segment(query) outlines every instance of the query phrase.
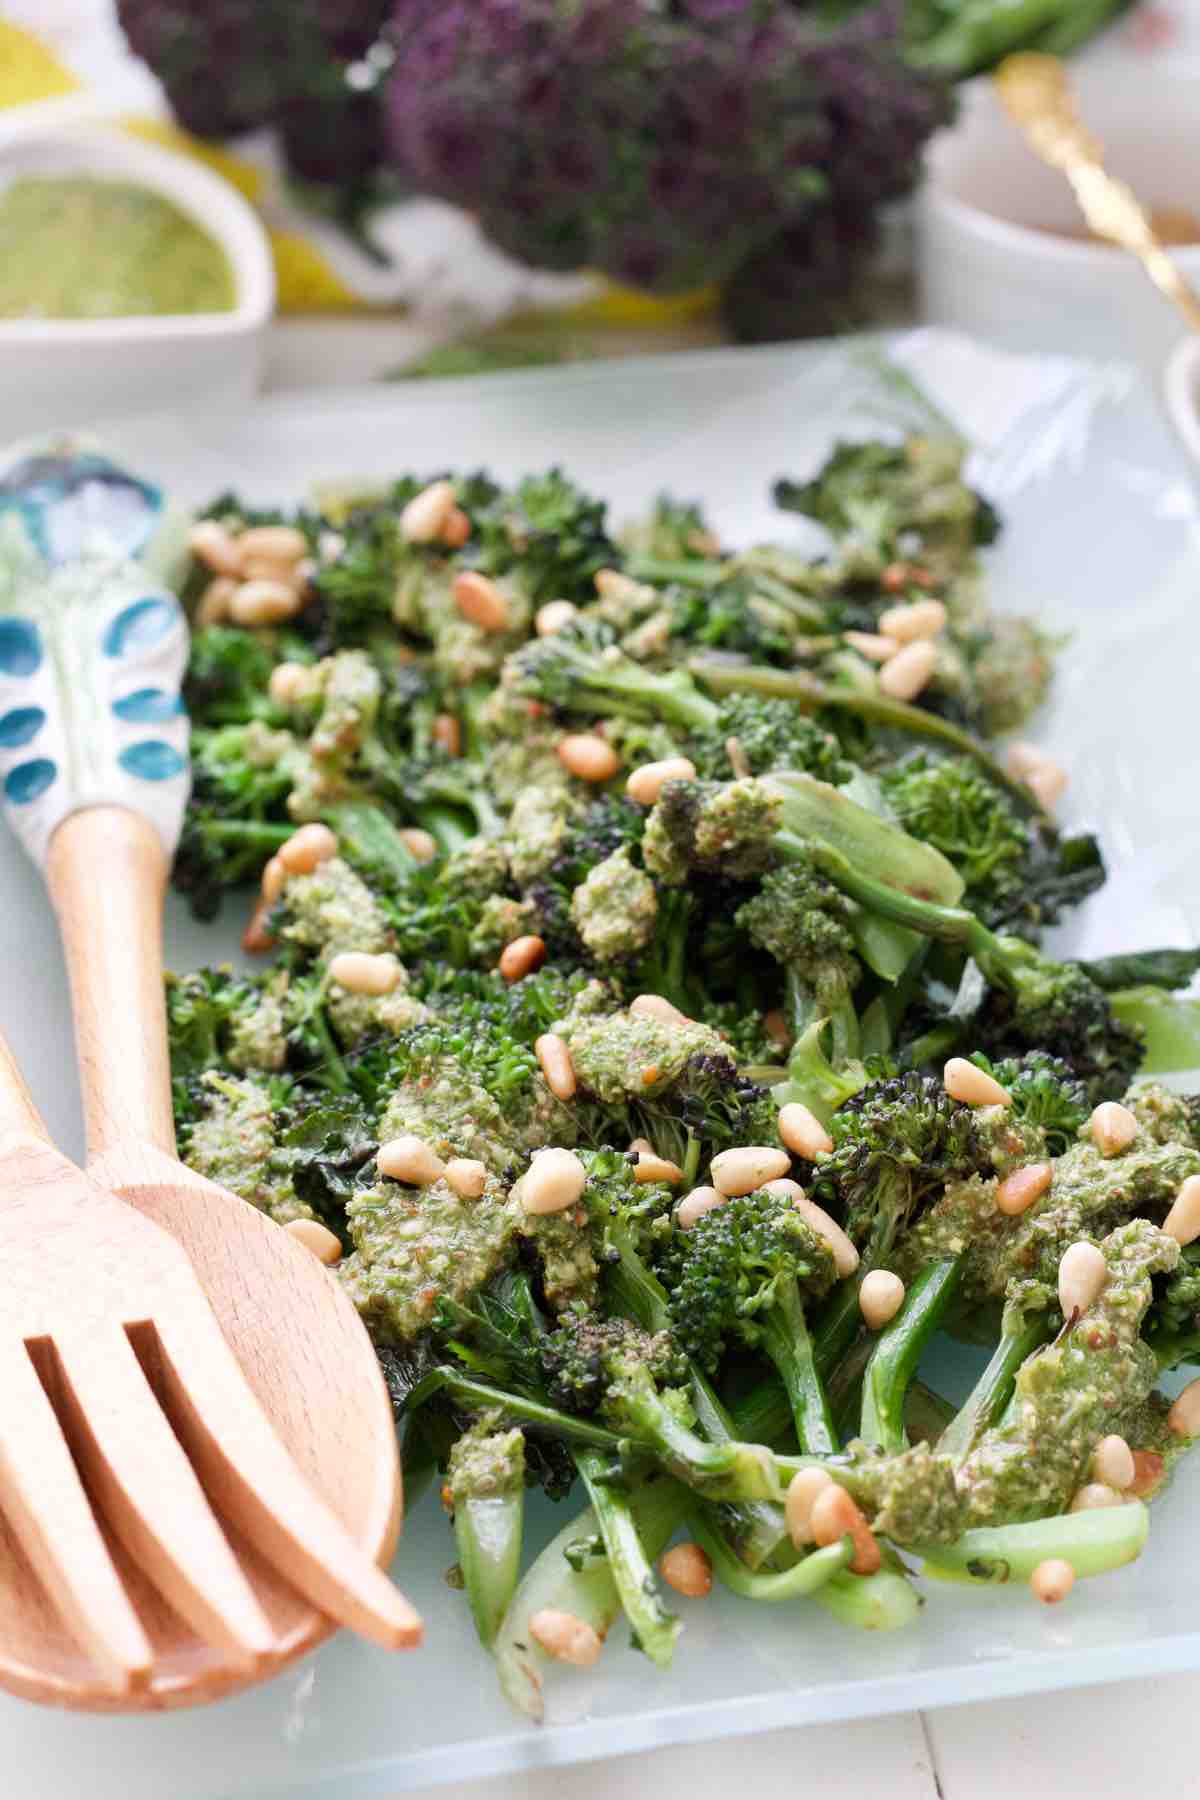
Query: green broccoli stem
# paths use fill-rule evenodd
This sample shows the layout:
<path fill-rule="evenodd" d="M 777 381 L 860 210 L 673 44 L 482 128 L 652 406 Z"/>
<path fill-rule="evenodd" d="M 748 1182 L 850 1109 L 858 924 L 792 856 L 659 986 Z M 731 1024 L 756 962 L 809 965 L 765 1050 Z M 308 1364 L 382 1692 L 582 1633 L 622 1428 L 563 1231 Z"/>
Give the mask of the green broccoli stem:
<path fill-rule="evenodd" d="M 524 1487 L 519 1485 L 509 1494 L 462 1498 L 455 1503 L 454 1528 L 458 1559 L 480 1642 L 488 1649 L 492 1646 L 516 1589 L 520 1568 L 524 1515 Z M 598 1451 L 578 1454 L 599 1455 Z"/>
<path fill-rule="evenodd" d="M 859 1021 L 849 993 L 827 1004 L 819 1002 L 813 989 L 794 967 L 787 967 L 785 978 L 789 1021 L 794 1042 L 799 1043 L 814 1024 L 825 1024 L 830 1034 L 831 1061 L 835 1067 L 840 1067 L 859 1053 Z"/>
<path fill-rule="evenodd" d="M 708 1442 L 684 1424 L 661 1398 L 647 1369 L 639 1366 L 621 1381 L 620 1395 L 623 1412 L 634 1428 L 630 1436 L 635 1445 L 650 1449 L 669 1472 L 710 1497 L 736 1500 L 774 1498 L 780 1490 L 770 1454 L 763 1447 L 729 1440 L 719 1443 Z"/>
<path fill-rule="evenodd" d="M 698 558 L 661 558 L 638 555 L 627 559 L 622 570 L 634 580 L 646 583 L 666 584 L 673 583 L 695 587 L 715 587 L 727 578 L 728 570 L 724 563 Z"/>
<path fill-rule="evenodd" d="M 841 1571 L 815 1591 L 814 1599 L 843 1624 L 867 1631 L 889 1631 L 901 1629 L 912 1623 L 919 1615 L 921 1602 L 910 1581 L 897 1570 L 885 1567 L 868 1576 L 859 1576 Z"/>
<path fill-rule="evenodd" d="M 346 801 L 323 808 L 320 816 L 338 836 L 340 853 L 357 868 L 389 885 L 402 885 L 419 865 L 392 822 L 379 805 L 366 801 Z"/>
<path fill-rule="evenodd" d="M 613 1581 L 633 1633 L 634 1643 L 659 1667 L 669 1667 L 681 1625 L 677 1617 L 667 1612 L 658 1591 L 653 1566 L 641 1539 L 627 1494 L 611 1480 L 612 1461 L 597 1451 L 577 1450 L 572 1457 L 586 1488 L 603 1540 Z"/>
<path fill-rule="evenodd" d="M 412 1412 L 435 1394 L 442 1392 L 467 1404 L 471 1412 L 495 1408 L 507 1420 L 549 1433 L 570 1443 L 600 1449 L 612 1456 L 621 1453 L 626 1440 L 619 1434 L 575 1415 L 568 1414 L 530 1398 L 479 1381 L 448 1365 L 439 1365 L 421 1378 L 413 1387 L 406 1403 L 406 1411 Z M 652 1450 L 654 1445 L 647 1439 L 645 1447 Z"/>
<path fill-rule="evenodd" d="M 280 824 L 263 821 L 226 818 L 205 815 L 200 822 L 207 843 L 226 849 L 232 856 L 241 851 L 261 852 L 264 862 L 296 833 L 297 826 L 291 823 Z"/>
<path fill-rule="evenodd" d="M 1147 1539 L 1149 1518 L 1145 1505 L 1137 1501 L 1114 1507 L 1062 1514 L 1027 1522 L 968 1530 L 951 1545 L 915 1546 L 912 1553 L 923 1558 L 923 1574 L 934 1579 L 981 1584 L 997 1584 L 1028 1579 L 1042 1560 L 1059 1557 L 1069 1562 L 1078 1578 L 1106 1573 L 1136 1559 Z"/>
<path fill-rule="evenodd" d="M 759 1082 L 772 1088 L 772 1097 L 779 1107 L 795 1100 L 805 1105 L 826 1125 L 836 1109 L 866 1085 L 868 1076 L 861 1064 L 850 1061 L 836 1068 L 827 1055 L 822 1043 L 827 1021 L 819 1018 L 811 1024 L 793 1046 L 783 1080 Z M 750 1080 L 755 1078 L 754 1070 L 744 1070 Z"/>
<path fill-rule="evenodd" d="M 1017 1331 L 1004 1333 L 966 1400 L 938 1439 L 937 1451 L 960 1461 L 969 1455 L 981 1435 L 999 1420 L 1012 1396 L 1018 1371 L 1027 1358 L 1053 1335 L 1053 1326 L 1047 1313 L 1036 1313 L 1025 1319 Z"/>
<path fill-rule="evenodd" d="M 944 743 L 975 759 L 989 777 L 1019 803 L 1023 812 L 1035 818 L 1050 838 L 1058 836 L 1053 822 L 1024 783 L 1017 781 L 978 739 L 939 715 L 878 693 L 831 685 L 804 671 L 728 663 L 701 656 L 690 659 L 689 670 L 717 695 L 745 692 L 796 700 L 811 710 L 827 707 L 847 711 L 869 721 L 906 734 Z"/>
<path fill-rule="evenodd" d="M 764 1335 L 763 1348 L 779 1374 L 789 1398 L 798 1442 L 802 1449 L 818 1455 L 834 1454 L 839 1446 L 829 1401 L 815 1367 L 811 1341 L 797 1284 L 792 1280 L 781 1283 L 775 1298 L 762 1317 Z"/>
<path fill-rule="evenodd" d="M 688 1513 L 687 1526 L 691 1536 L 709 1556 L 714 1572 L 723 1585 L 742 1597 L 770 1604 L 784 1603 L 813 1594 L 847 1566 L 853 1552 L 852 1538 L 844 1537 L 838 1542 L 812 1552 L 790 1568 L 779 1572 L 758 1573 L 749 1570 L 731 1550 L 719 1531 L 703 1511 L 695 1507 Z"/>
<path fill-rule="evenodd" d="M 901 1309 L 877 1340 L 865 1372 L 861 1418 L 861 1436 L 866 1442 L 876 1444 L 886 1452 L 900 1452 L 908 1446 L 904 1417 L 906 1393 L 925 1347 L 942 1322 L 961 1279 L 962 1257 L 940 1259 L 925 1266 L 909 1287 Z"/>
<path fill-rule="evenodd" d="M 860 1289 L 865 1276 L 874 1269 L 887 1266 L 901 1220 L 905 1186 L 903 1174 L 894 1177 L 898 1192 L 894 1202 L 887 1198 L 884 1179 L 880 1179 L 870 1237 L 861 1249 L 859 1266 L 836 1287 L 822 1312 L 813 1335 L 814 1357 L 818 1373 L 826 1381 L 857 1334 L 861 1324 Z"/>

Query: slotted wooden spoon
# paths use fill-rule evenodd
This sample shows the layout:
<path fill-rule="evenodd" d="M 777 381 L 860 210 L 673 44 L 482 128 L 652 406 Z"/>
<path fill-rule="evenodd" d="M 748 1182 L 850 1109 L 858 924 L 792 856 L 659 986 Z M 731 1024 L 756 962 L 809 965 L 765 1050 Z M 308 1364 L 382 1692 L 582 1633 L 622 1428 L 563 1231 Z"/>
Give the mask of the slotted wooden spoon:
<path fill-rule="evenodd" d="M 158 1708 L 203 1702 L 272 1673 L 344 1623 L 396 1648 L 420 1641 L 420 1620 L 378 1569 L 396 1542 L 401 1496 L 394 1424 L 376 1358 L 357 1314 L 333 1277 L 304 1247 L 242 1200 L 189 1171 L 175 1158 L 160 949 L 167 856 L 152 824 L 124 808 L 93 807 L 68 815 L 51 838 L 46 871 L 68 958 L 86 1113 L 90 1180 L 51 1148 L 10 1056 L 0 1055 L 0 1672 L 0 1684 L 33 1699 L 92 1709 Z"/>

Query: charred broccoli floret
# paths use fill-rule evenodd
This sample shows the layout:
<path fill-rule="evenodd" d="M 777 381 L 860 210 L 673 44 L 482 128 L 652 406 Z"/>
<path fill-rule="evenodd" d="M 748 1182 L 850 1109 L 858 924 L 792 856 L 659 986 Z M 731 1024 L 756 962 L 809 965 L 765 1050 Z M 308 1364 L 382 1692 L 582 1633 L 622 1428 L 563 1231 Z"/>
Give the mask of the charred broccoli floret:
<path fill-rule="evenodd" d="M 1060 1155 L 1070 1147 L 1092 1110 L 1086 1090 L 1068 1063 L 1043 1051 L 1033 1050 L 1020 1057 L 991 1062 L 982 1052 L 976 1052 L 970 1059 L 993 1076 L 1009 1094 L 1013 1115 L 1039 1129 L 1051 1154 Z"/>
<path fill-rule="evenodd" d="M 850 924 L 852 908 L 840 892 L 807 863 L 795 862 L 765 875 L 757 893 L 740 907 L 735 922 L 785 971 L 792 1033 L 798 1039 L 814 1020 L 830 1021 L 834 1056 L 838 1061 L 858 1053 L 858 1023 L 851 997 L 863 974 Z"/>

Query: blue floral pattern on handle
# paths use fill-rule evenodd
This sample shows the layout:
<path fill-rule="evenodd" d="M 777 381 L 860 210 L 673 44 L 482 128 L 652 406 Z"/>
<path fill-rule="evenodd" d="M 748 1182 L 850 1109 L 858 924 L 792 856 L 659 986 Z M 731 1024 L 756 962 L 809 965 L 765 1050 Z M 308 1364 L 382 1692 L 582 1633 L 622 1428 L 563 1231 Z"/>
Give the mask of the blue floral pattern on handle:
<path fill-rule="evenodd" d="M 0 473 L 0 802 L 28 851 L 40 863 L 55 827 L 68 813 L 93 804 L 117 804 L 141 812 L 153 822 L 170 854 L 177 844 L 189 787 L 188 722 L 180 694 L 188 647 L 187 624 L 172 585 L 183 569 L 183 523 L 156 487 L 124 470 L 94 449 L 66 440 L 20 457 Z"/>

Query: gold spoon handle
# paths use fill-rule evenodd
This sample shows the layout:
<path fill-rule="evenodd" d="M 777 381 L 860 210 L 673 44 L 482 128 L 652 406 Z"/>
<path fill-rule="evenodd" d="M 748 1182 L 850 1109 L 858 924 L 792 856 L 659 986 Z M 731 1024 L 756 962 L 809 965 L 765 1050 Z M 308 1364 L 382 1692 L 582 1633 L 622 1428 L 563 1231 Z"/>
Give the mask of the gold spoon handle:
<path fill-rule="evenodd" d="M 1056 57 L 1030 52 L 1011 56 L 1001 64 L 993 79 L 1000 101 L 1035 153 L 1046 163 L 1063 171 L 1070 183 L 1083 216 L 1093 232 L 1127 250 L 1140 260 L 1149 278 L 1178 309 L 1193 328 L 1200 331 L 1200 298 L 1156 233 L 1146 209 L 1128 185 L 1109 174 L 1103 164 L 1103 145 L 1083 126 L 1062 64 Z"/>

